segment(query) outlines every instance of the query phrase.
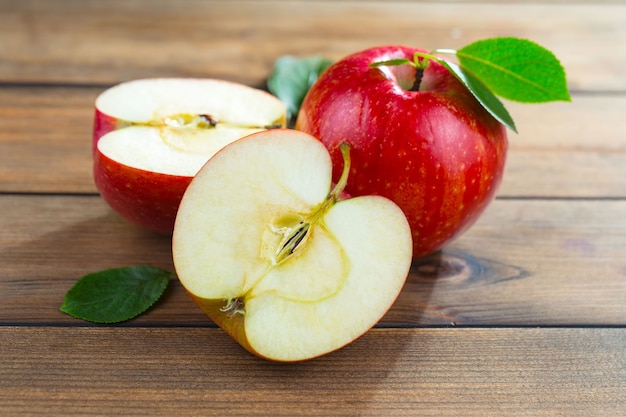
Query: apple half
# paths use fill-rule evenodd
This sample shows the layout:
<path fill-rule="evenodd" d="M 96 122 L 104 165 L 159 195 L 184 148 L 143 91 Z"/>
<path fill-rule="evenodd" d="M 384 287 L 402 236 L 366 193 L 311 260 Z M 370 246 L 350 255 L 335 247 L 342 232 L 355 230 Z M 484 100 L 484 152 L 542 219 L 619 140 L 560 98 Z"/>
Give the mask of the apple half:
<path fill-rule="evenodd" d="M 402 211 L 391 200 L 378 196 L 345 197 L 342 193 L 349 171 L 349 150 L 344 149 L 344 174 L 331 190 L 332 165 L 330 155 L 322 143 L 306 133 L 279 128 L 253 134 L 224 147 L 198 172 L 185 193 L 177 215 L 173 237 L 173 260 L 179 280 L 193 299 L 215 323 L 253 354 L 273 361 L 299 361 L 314 358 L 335 350 L 353 341 L 377 323 L 394 302 L 404 285 L 412 259 L 412 241 L 410 227 Z"/>
<path fill-rule="evenodd" d="M 166 234 L 171 234 L 180 200 L 194 175 L 210 157 L 226 145 L 246 135 L 266 129 L 285 127 L 286 111 L 280 100 L 264 91 L 233 82 L 209 79 L 193 79 L 162 78 L 135 80 L 117 85 L 103 92 L 96 100 L 93 138 L 94 178 L 96 186 L 104 200 L 124 218 L 145 228 Z"/>

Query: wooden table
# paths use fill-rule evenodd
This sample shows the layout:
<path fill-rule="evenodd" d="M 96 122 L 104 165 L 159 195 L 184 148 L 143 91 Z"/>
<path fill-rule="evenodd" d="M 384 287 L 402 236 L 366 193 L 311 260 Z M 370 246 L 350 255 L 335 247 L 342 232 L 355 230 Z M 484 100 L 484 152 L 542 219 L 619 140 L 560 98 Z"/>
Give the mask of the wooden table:
<path fill-rule="evenodd" d="M 91 415 L 444 416 L 626 416 L 626 4 L 622 1 L 448 2 L 396 1 L 204 1 L 126 0 L 98 1 L 0 0 L 0 415 Z M 173 269 L 169 239 L 142 231 L 118 218 L 98 196 L 91 177 L 91 134 L 94 99 L 102 90 L 121 81 L 158 76 L 225 78 L 261 88 L 275 60 L 283 54 L 322 54 L 334 59 L 370 46 L 394 43 L 425 47 L 457 48 L 479 39 L 507 35 L 530 38 L 554 51 L 566 68 L 573 102 L 536 105 L 507 104 L 521 133 L 513 135 L 505 179 L 493 204 L 471 230 L 436 255 L 415 261 L 406 285 L 396 304 L 373 330 L 346 348 L 319 359 L 297 364 L 276 364 L 253 357 L 212 324 L 173 280 L 164 298 L 148 313 L 124 324 L 99 326 L 74 319 L 58 311 L 66 290 L 84 274 L 118 266 L 148 264 Z"/>

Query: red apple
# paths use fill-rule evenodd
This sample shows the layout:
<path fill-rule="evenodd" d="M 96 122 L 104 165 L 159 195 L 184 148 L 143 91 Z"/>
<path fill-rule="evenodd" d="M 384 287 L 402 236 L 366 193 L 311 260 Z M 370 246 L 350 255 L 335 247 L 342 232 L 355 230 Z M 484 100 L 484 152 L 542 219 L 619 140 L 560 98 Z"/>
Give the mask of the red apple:
<path fill-rule="evenodd" d="M 286 110 L 280 101 L 266 92 L 236 83 L 207 79 L 146 79 L 122 83 L 103 92 L 96 101 L 93 141 L 94 179 L 101 196 L 122 217 L 145 228 L 165 234 L 171 234 L 179 204 L 186 189 L 194 176 L 209 158 L 226 145 L 246 135 L 269 128 L 284 127 Z"/>
<path fill-rule="evenodd" d="M 431 59 L 423 71 L 409 65 L 371 67 L 372 63 L 403 58 L 412 61 L 415 52 L 422 50 L 401 46 L 374 47 L 351 55 L 330 66 L 307 93 L 297 119 L 296 128 L 320 139 L 330 151 L 335 169 L 332 177 L 336 180 L 340 174 L 341 158 L 339 145 L 346 140 L 352 146 L 352 170 L 346 191 L 353 196 L 377 194 L 389 198 L 402 208 L 411 226 L 415 258 L 436 251 L 471 226 L 493 198 L 502 178 L 508 146 L 506 128 L 489 114 L 462 83 L 442 65 Z"/>

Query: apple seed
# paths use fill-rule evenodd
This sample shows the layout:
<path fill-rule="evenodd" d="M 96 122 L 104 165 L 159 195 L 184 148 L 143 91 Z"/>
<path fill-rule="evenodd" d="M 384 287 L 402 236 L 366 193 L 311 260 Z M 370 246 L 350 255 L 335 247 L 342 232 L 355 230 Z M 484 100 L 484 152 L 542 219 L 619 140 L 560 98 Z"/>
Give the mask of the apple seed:
<path fill-rule="evenodd" d="M 279 264 L 285 260 L 294 253 L 294 252 L 305 239 L 308 236 L 311 224 L 310 223 L 301 221 L 298 226 L 291 230 L 290 233 L 286 234 L 274 258 L 274 264 Z"/>
<path fill-rule="evenodd" d="M 159 126 L 161 125 L 165 126 L 179 128 L 213 128 L 218 124 L 218 120 L 209 115 L 205 114 L 195 115 L 182 113 L 180 114 L 176 114 L 164 117 L 161 121 L 157 121 L 155 125 Z"/>

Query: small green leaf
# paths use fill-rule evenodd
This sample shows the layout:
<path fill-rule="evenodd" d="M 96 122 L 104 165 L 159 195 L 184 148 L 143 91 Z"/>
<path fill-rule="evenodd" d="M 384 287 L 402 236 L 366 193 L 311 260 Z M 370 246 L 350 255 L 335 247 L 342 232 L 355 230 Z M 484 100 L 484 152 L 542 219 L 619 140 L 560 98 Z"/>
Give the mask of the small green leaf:
<path fill-rule="evenodd" d="M 503 98 L 524 103 L 537 103 L 553 101 L 572 101 L 567 88 L 564 68 L 552 52 L 532 41 L 510 37 L 503 37 L 476 41 L 458 50 L 456 54 L 460 65 L 463 69 L 482 81 L 493 93 Z"/>
<path fill-rule="evenodd" d="M 267 82 L 269 91 L 281 100 L 287 106 L 287 118 L 290 123 L 294 123 L 303 100 L 306 94 L 321 73 L 333 62 L 328 59 L 320 56 L 305 57 L 301 58 L 292 56 L 282 56 L 276 62 Z"/>
<path fill-rule="evenodd" d="M 95 323 L 115 323 L 125 321 L 135 317 L 148 309 L 162 296 L 173 273 L 162 269 L 148 266 L 133 266 L 102 271 L 84 276 L 67 292 L 60 310 L 74 317 Z"/>
<path fill-rule="evenodd" d="M 488 112 L 497 120 L 515 132 L 517 132 L 514 122 L 512 118 L 501 101 L 487 88 L 483 82 L 456 64 L 443 60 L 438 61 L 444 66 L 461 81 Z"/>

